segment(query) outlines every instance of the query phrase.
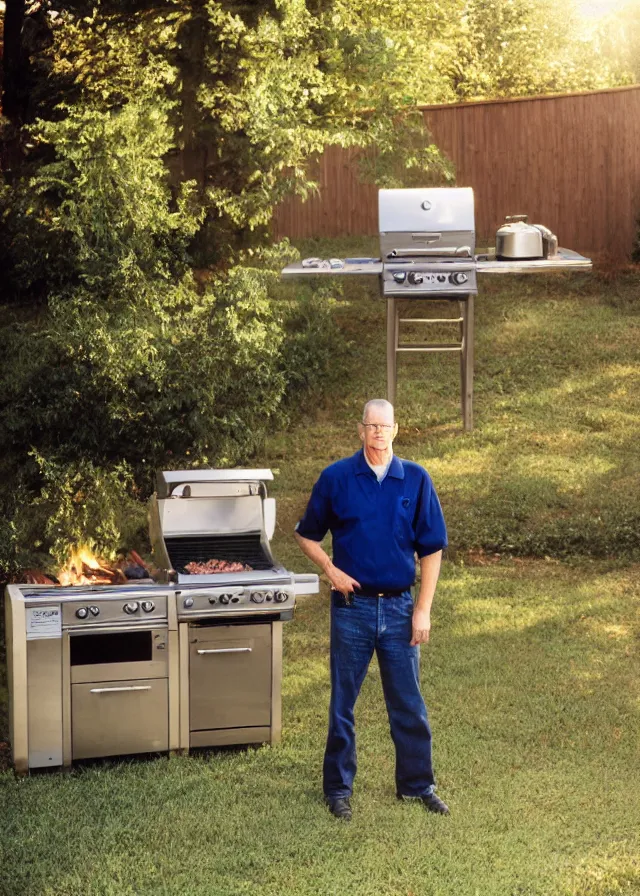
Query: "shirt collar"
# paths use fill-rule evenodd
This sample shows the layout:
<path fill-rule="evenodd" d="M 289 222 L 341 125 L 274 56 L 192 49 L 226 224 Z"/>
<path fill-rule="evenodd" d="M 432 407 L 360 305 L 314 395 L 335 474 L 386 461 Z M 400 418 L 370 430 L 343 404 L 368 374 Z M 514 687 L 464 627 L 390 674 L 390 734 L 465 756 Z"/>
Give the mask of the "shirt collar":
<path fill-rule="evenodd" d="M 368 464 L 364 454 L 364 448 L 362 448 L 355 454 L 356 464 L 356 475 L 366 474 L 371 475 L 375 475 Z M 402 480 L 404 479 L 404 469 L 400 460 L 393 454 L 386 476 Z"/>

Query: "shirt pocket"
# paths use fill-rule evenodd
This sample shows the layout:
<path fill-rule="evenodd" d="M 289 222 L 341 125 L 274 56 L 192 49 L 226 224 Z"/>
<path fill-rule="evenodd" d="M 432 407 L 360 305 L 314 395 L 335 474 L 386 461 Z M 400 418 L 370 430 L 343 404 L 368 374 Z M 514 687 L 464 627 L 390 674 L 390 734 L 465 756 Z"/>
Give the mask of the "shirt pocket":
<path fill-rule="evenodd" d="M 397 537 L 404 542 L 413 543 L 415 537 L 414 526 L 414 522 L 416 510 L 416 500 L 406 496 L 402 496 L 397 499 L 395 508 L 394 519 L 394 529 Z"/>

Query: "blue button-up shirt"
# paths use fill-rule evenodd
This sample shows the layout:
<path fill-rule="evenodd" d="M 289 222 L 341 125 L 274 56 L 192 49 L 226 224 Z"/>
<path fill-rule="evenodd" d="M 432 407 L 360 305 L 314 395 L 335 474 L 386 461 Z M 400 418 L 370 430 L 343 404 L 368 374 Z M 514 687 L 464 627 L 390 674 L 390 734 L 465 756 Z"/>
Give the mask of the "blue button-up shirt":
<path fill-rule="evenodd" d="M 314 486 L 307 508 L 295 529 L 301 536 L 319 542 L 331 530 L 333 543 L 333 563 L 359 582 L 363 591 L 403 590 L 410 587 L 415 581 L 415 553 L 422 557 L 443 549 L 447 544 L 446 528 L 441 508 L 432 481 L 425 469 L 416 463 L 393 456 L 386 477 L 380 483 L 368 465 L 362 449 L 354 455 L 336 462 L 325 469 Z"/>

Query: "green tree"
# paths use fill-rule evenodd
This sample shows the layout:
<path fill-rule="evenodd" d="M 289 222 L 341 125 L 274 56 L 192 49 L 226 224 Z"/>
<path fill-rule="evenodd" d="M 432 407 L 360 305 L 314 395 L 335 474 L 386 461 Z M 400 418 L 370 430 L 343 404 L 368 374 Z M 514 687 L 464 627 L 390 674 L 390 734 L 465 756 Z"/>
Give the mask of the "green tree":
<path fill-rule="evenodd" d="M 62 54 L 54 59 L 51 78 L 68 82 L 67 103 L 58 106 L 54 116 L 31 127 L 24 177 L 5 192 L 4 219 L 17 307 L 4 326 L 5 363 L 0 378 L 0 404 L 4 423 L 0 436 L 1 463 L 12 488 L 2 496 L 3 514 L 14 523 L 0 534 L 0 562 L 7 570 L 16 564 L 16 550 L 33 551 L 39 541 L 59 551 L 91 522 L 85 507 L 101 507 L 106 522 L 95 526 L 90 536 L 102 551 L 113 548 L 120 517 L 117 506 L 132 506 L 149 492 L 157 466 L 239 462 L 255 451 L 276 417 L 282 422 L 290 389 L 313 388 L 329 370 L 330 343 L 339 344 L 327 303 L 300 295 L 297 308 L 278 296 L 278 271 L 290 250 L 253 250 L 231 257 L 228 242 L 224 265 L 196 279 L 187 250 L 207 211 L 195 183 L 171 177 L 167 160 L 178 157 L 176 130 L 178 100 L 170 96 L 177 70 L 159 54 L 151 54 L 145 65 L 129 53 L 131 34 L 114 32 L 93 19 L 81 24 L 101 36 L 104 53 L 88 64 L 80 40 L 75 46 L 74 67 Z M 42 304 L 36 315 L 22 312 L 19 300 L 38 295 Z M 75 17 L 55 35 L 70 41 L 79 22 Z M 85 81 L 85 62 L 91 74 Z"/>
<path fill-rule="evenodd" d="M 54 28 L 56 41 L 52 54 L 53 76 L 71 79 L 75 89 L 103 107 L 117 107 L 138 93 L 141 72 L 147 72 L 147 82 L 155 82 L 158 92 L 176 101 L 172 113 L 177 144 L 168 161 L 175 182 L 194 181 L 207 216 L 198 243 L 201 260 L 216 263 L 229 259 L 238 250 L 264 242 L 274 206 L 292 191 L 304 196 L 315 186 L 309 179 L 305 161 L 328 144 L 378 149 L 382 162 L 393 159 L 385 174 L 402 183 L 402 170 L 412 169 L 446 176 L 446 169 L 415 110 L 417 94 L 406 78 L 410 69 L 410 43 L 391 39 L 373 3 L 370 9 L 344 2 L 304 3 L 297 0 L 246 3 L 178 1 L 152 4 L 99 4 L 87 15 L 66 13 Z"/>
<path fill-rule="evenodd" d="M 448 59 L 447 67 L 455 95 L 461 99 L 505 97 L 603 88 L 629 82 L 631 74 L 618 61 L 606 55 L 599 44 L 583 28 L 574 1 L 557 3 L 551 16 L 545 0 L 468 0 L 461 10 L 459 33 Z"/>
<path fill-rule="evenodd" d="M 640 82 L 640 6 L 636 0 L 631 0 L 612 13 L 599 19 L 592 23 L 589 32 L 590 39 L 598 48 L 601 54 L 610 59 L 620 68 L 628 70 L 632 75 L 634 84 Z"/>
<path fill-rule="evenodd" d="M 16 0 L 8 30 L 11 45 L 4 86 L 14 137 L 12 170 L 0 188 L 5 316 L 1 329 L 6 361 L 0 378 L 0 470 L 12 485 L 0 499 L 0 565 L 15 566 L 19 543 L 58 551 L 91 523 L 86 507 L 97 507 L 106 522 L 90 535 L 105 550 L 123 532 L 119 506 L 135 507 L 151 488 L 153 468 L 170 464 L 235 463 L 246 459 L 304 390 L 314 389 L 336 366 L 336 336 L 326 292 L 286 299 L 278 282 L 278 268 L 292 253 L 287 246 L 269 248 L 269 224 L 275 205 L 291 191 L 306 196 L 313 188 L 306 161 L 329 144 L 360 148 L 364 172 L 382 185 L 446 181 L 452 174 L 425 130 L 417 102 L 589 86 L 618 76 L 580 60 L 562 17 L 545 15 L 541 0 L 384 0 L 68 0 L 39 0 L 27 10 Z"/>

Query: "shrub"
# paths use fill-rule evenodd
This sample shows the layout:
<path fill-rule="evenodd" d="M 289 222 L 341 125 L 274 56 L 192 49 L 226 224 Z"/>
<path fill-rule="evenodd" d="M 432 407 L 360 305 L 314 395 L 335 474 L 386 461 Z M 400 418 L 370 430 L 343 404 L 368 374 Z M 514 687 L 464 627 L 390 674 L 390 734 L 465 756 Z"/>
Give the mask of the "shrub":
<path fill-rule="evenodd" d="M 107 559 L 113 559 L 119 546 L 127 547 L 140 541 L 140 530 L 146 528 L 145 506 L 137 500 L 136 489 L 130 469 L 125 463 L 116 464 L 112 469 L 102 469 L 85 459 L 71 465 L 35 455 L 43 482 L 42 490 L 32 503 L 33 519 L 37 521 L 43 542 L 57 563 L 62 565 L 72 548 L 84 543 L 94 549 L 98 555 Z"/>
<path fill-rule="evenodd" d="M 142 98 L 115 112 L 86 107 L 67 110 L 63 121 L 39 125 L 34 134 L 52 145 L 57 156 L 17 189 L 20 201 L 14 214 L 13 249 L 22 263 L 16 281 L 23 292 L 44 288 L 48 302 L 27 314 L 16 311 L 0 332 L 6 358 L 0 374 L 0 448 L 10 481 L 20 474 L 24 490 L 20 506 L 14 506 L 9 517 L 23 533 L 17 541 L 12 530 L 0 534 L 0 564 L 7 572 L 44 547 L 60 558 L 70 543 L 90 539 L 104 552 L 119 542 L 127 513 L 134 531 L 140 519 L 134 503 L 145 499 L 151 489 L 157 467 L 239 463 L 255 452 L 280 413 L 287 389 L 309 388 L 328 371 L 328 310 L 318 298 L 297 308 L 279 301 L 275 270 L 291 250 L 285 244 L 269 252 L 246 254 L 237 264 L 198 282 L 188 267 L 187 246 L 201 219 L 188 183 L 174 196 L 162 158 L 172 144 L 167 109 Z M 27 242 L 34 265 L 27 265 Z"/>

